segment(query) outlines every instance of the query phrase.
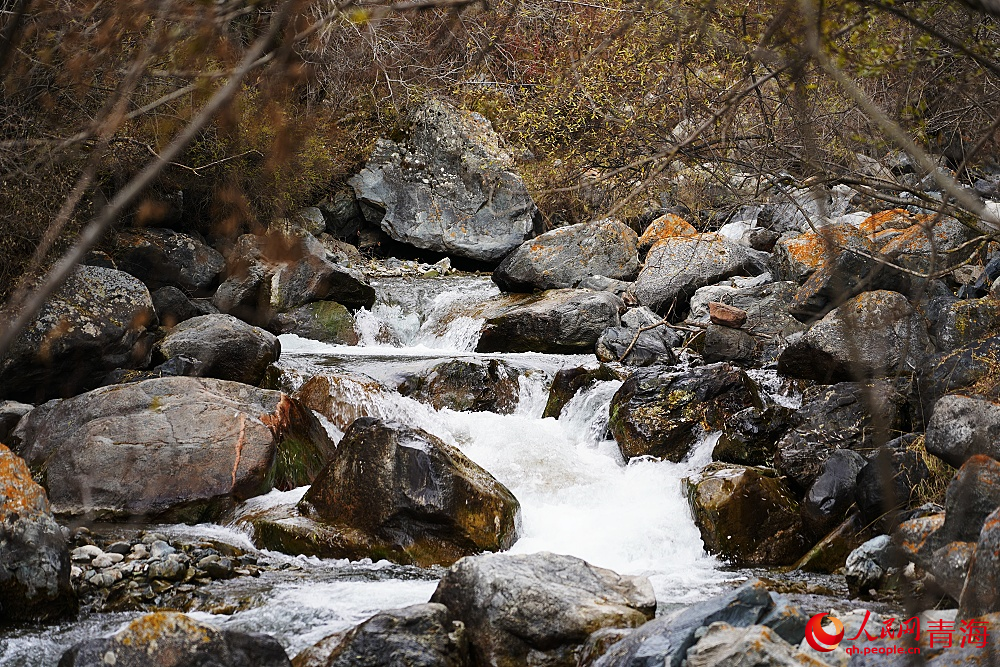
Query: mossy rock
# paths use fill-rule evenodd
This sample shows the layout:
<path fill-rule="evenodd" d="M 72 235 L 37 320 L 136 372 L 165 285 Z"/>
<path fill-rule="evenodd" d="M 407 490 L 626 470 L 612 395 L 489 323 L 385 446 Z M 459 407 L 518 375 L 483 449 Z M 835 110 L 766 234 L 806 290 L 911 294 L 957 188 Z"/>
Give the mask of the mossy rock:
<path fill-rule="evenodd" d="M 355 328 L 355 321 L 350 311 L 342 304 L 332 301 L 317 301 L 296 308 L 276 316 L 271 328 L 282 334 L 294 334 L 302 337 L 333 344 L 357 345 L 359 341 Z"/>

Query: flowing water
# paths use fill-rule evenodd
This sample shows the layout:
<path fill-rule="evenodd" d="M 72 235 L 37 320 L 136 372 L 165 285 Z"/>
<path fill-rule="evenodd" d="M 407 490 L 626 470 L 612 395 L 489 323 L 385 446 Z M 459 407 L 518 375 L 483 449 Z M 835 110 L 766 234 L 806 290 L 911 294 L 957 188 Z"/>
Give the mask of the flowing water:
<path fill-rule="evenodd" d="M 559 419 L 541 418 L 552 376 L 561 368 L 596 364 L 593 355 L 477 354 L 474 350 L 482 320 L 475 317 L 475 306 L 499 293 L 487 277 L 457 277 L 432 279 L 385 279 L 373 281 L 380 298 L 372 310 L 358 313 L 359 346 L 335 346 L 283 335 L 281 365 L 299 379 L 315 374 L 363 374 L 380 382 L 381 389 L 359 382 L 338 384 L 343 394 L 335 397 L 355 413 L 399 420 L 423 428 L 458 448 L 511 489 L 522 505 L 522 534 L 512 551 L 519 553 L 546 551 L 571 554 L 622 573 L 649 575 L 661 606 L 707 598 L 743 575 L 721 569 L 719 562 L 706 554 L 681 489 L 681 478 L 708 462 L 717 436 L 706 435 L 685 462 L 675 463 L 641 459 L 625 464 L 607 430 L 608 406 L 620 382 L 601 382 L 577 395 L 565 407 Z M 442 570 L 407 567 L 385 563 L 335 561 L 260 552 L 259 557 L 285 569 L 213 584 L 201 593 L 203 600 L 194 616 L 226 627 L 273 634 L 293 655 L 330 633 L 350 627 L 378 611 L 427 601 Z M 393 391 L 403 375 L 455 358 L 500 358 L 518 370 L 520 387 L 517 409 L 509 415 L 438 410 Z M 44 628 L 26 628 L 0 635 L 0 666 L 54 665 L 63 650 L 80 639 L 110 633 L 137 614 L 92 614 L 72 623 Z M 180 536 L 206 537 L 253 549 L 249 537 L 234 525 L 166 526 L 160 530 Z M 247 509 L 296 500 L 305 488 L 254 498 Z M 338 440 L 342 430 L 327 422 L 330 433 Z"/>

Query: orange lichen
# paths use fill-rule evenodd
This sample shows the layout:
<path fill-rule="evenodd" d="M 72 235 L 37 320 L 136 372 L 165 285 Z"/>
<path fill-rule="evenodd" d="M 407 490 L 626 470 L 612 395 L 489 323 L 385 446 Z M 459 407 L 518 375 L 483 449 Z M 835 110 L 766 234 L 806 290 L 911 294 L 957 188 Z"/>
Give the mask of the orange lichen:
<path fill-rule="evenodd" d="M 782 243 L 789 256 L 794 260 L 812 269 L 819 269 L 829 256 L 837 254 L 839 248 L 856 245 L 850 241 L 857 241 L 864 238 L 854 227 L 840 226 L 827 226 L 816 232 L 810 231 Z"/>
<path fill-rule="evenodd" d="M 24 460 L 14 454 L 4 445 L 0 444 L 0 515 L 6 515 L 11 513 L 26 514 L 48 511 L 48 502 L 44 489 L 33 480 L 29 469 Z"/>
<path fill-rule="evenodd" d="M 893 209 L 873 214 L 860 224 L 860 231 L 867 235 L 869 235 L 889 229 L 904 229 L 916 223 L 918 218 L 909 212 L 903 209 Z"/>
<path fill-rule="evenodd" d="M 115 638 L 117 642 L 125 646 L 149 647 L 161 639 L 169 637 L 183 636 L 192 642 L 207 642 L 212 640 L 212 628 L 198 623 L 184 614 L 173 612 L 155 612 L 141 617 L 133 621 L 122 631 Z"/>
<path fill-rule="evenodd" d="M 667 214 L 654 219 L 639 238 L 639 248 L 650 248 L 658 242 L 667 238 L 681 236 L 695 236 L 699 233 L 692 225 L 682 218 L 674 214 Z"/>

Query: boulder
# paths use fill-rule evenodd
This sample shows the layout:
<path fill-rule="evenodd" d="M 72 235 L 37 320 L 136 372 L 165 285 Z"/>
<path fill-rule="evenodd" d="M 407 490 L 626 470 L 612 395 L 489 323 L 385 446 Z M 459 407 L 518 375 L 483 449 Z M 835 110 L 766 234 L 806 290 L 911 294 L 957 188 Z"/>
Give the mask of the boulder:
<path fill-rule="evenodd" d="M 793 487 L 804 492 L 810 488 L 822 471 L 823 464 L 836 449 L 849 449 L 865 455 L 877 448 L 876 435 L 887 438 L 892 431 L 903 429 L 905 416 L 905 399 L 887 380 L 871 384 L 849 383 L 811 387 L 804 394 L 802 407 L 796 412 L 792 427 L 778 442 L 774 462 L 775 467 Z"/>
<path fill-rule="evenodd" d="M 513 171 L 515 161 L 487 119 L 476 113 L 460 110 L 439 99 L 431 99 L 413 113 L 412 128 L 408 146 L 379 139 L 366 167 L 349 181 L 369 221 L 378 224 L 393 239 L 419 248 L 484 262 L 497 263 L 533 234 L 536 208 L 521 178 Z"/>
<path fill-rule="evenodd" d="M 960 602 L 977 546 L 975 542 L 952 542 L 939 548 L 932 553 L 929 559 L 921 560 L 918 564 L 930 574 L 933 579 L 935 587 L 956 602 Z"/>
<path fill-rule="evenodd" d="M 506 352 L 591 353 L 599 337 L 607 328 L 620 325 L 619 312 L 625 309 L 623 301 L 613 293 L 564 289 L 547 291 L 523 300 L 486 319 L 476 350 L 480 352 Z"/>
<path fill-rule="evenodd" d="M 0 401 L 0 443 L 7 442 L 9 436 L 23 417 L 32 410 L 34 406 L 27 404 L 14 401 Z"/>
<path fill-rule="evenodd" d="M 983 297 L 985 298 L 950 301 L 937 309 L 931 324 L 930 333 L 939 351 L 952 351 L 975 343 L 1000 331 L 1000 300 L 993 297 Z"/>
<path fill-rule="evenodd" d="M 875 258 L 877 254 L 874 244 L 869 241 L 855 239 L 853 243 L 845 247 L 835 247 L 830 250 L 819 268 L 813 272 L 797 292 L 789 309 L 790 314 L 802 321 L 810 321 L 821 317 L 834 308 L 867 289 L 872 288 L 882 266 Z"/>
<path fill-rule="evenodd" d="M 775 244 L 771 262 L 772 274 L 780 280 L 802 283 L 828 262 L 835 261 L 840 253 L 844 250 L 856 249 L 869 252 L 874 249 L 872 243 L 865 235 L 852 225 L 827 225 L 817 230 L 783 235 Z"/>
<path fill-rule="evenodd" d="M 52 515 L 45 492 L 33 479 L 25 462 L 4 446 L 0 444 L 0 624 L 27 621 L 52 620 L 64 615 L 75 613 L 77 605 L 76 594 L 70 582 L 70 558 L 66 537 Z"/>
<path fill-rule="evenodd" d="M 957 541 L 975 541 L 979 539 L 981 530 L 986 519 L 1000 504 L 1000 462 L 981 455 L 975 455 L 968 459 L 962 466 L 948 487 L 946 495 L 944 524 L 936 538 L 942 543 Z"/>
<path fill-rule="evenodd" d="M 583 280 L 591 276 L 603 276 L 607 278 L 630 281 L 634 279 L 639 270 L 635 231 L 617 220 L 606 219 L 594 222 L 572 225 L 555 229 L 523 243 L 503 260 L 491 277 L 501 290 L 508 292 L 522 292 L 575 287 Z"/>
<path fill-rule="evenodd" d="M 894 528 L 898 520 L 897 511 L 909 507 L 913 491 L 930 476 L 918 446 L 914 445 L 917 436 L 910 434 L 890 441 L 869 455 L 869 459 L 857 475 L 855 497 L 862 518 L 871 525 L 880 525 L 887 530 Z"/>
<path fill-rule="evenodd" d="M 941 353 L 927 357 L 918 369 L 916 393 L 919 398 L 919 409 L 916 416 L 920 423 L 926 423 L 931 419 L 936 402 L 945 395 L 955 393 L 973 394 L 980 398 L 991 399 L 1000 399 L 1000 375 L 995 373 L 997 361 L 1000 357 L 1000 336 L 995 336 L 948 353 Z"/>
<path fill-rule="evenodd" d="M 857 513 L 852 513 L 839 525 L 832 530 L 818 542 L 795 564 L 794 569 L 810 572 L 833 574 L 845 566 L 848 555 L 865 541 L 869 533 Z"/>
<path fill-rule="evenodd" d="M 316 205 L 324 216 L 326 231 L 335 238 L 353 243 L 357 241 L 358 233 L 366 223 L 364 215 L 355 197 L 353 189 L 348 186 L 341 186 Z"/>
<path fill-rule="evenodd" d="M 644 257 L 652 247 L 664 239 L 677 236 L 697 236 L 698 232 L 691 224 L 676 214 L 669 213 L 654 219 L 646 228 L 638 240 L 638 250 Z"/>
<path fill-rule="evenodd" d="M 758 344 L 758 339 L 741 330 L 713 324 L 707 327 L 704 333 L 702 341 L 702 355 L 705 361 L 711 363 L 723 361 L 751 362 L 764 346 Z"/>
<path fill-rule="evenodd" d="M 851 450 L 840 449 L 832 452 L 823 465 L 820 475 L 808 490 L 803 501 L 804 514 L 808 518 L 810 530 L 821 535 L 825 534 L 844 518 L 848 510 L 854 502 L 858 474 L 867 462 L 863 456 Z"/>
<path fill-rule="evenodd" d="M 978 233 L 954 218 L 946 217 L 935 224 L 930 234 L 925 225 L 932 223 L 934 216 L 925 214 L 916 216 L 920 222 L 909 227 L 883 245 L 880 250 L 887 260 L 912 271 L 924 274 L 959 264 L 967 259 L 975 250 L 975 244 L 959 249 L 964 244 L 976 237 Z"/>
<path fill-rule="evenodd" d="M 827 664 L 800 651 L 768 627 L 761 625 L 755 625 L 744 628 L 736 628 L 724 622 L 711 623 L 705 633 L 692 648 L 688 650 L 686 663 L 687 667 L 744 667 L 748 665 L 765 665 L 769 667 L 827 667 Z"/>
<path fill-rule="evenodd" d="M 724 363 L 683 369 L 661 366 L 652 366 L 634 371 L 614 395 L 610 407 L 610 429 L 626 460 L 640 456 L 652 456 L 674 461 L 681 461 L 698 439 L 696 428 L 718 429 L 733 413 L 755 404 L 763 407 L 756 387 L 743 371 Z"/>
<path fill-rule="evenodd" d="M 1000 460 L 1000 402 L 979 397 L 959 395 L 949 395 L 938 400 L 926 429 L 925 444 L 927 451 L 937 456 L 952 466 L 959 467 L 973 455 L 980 454 Z"/>
<path fill-rule="evenodd" d="M 360 418 L 351 425 L 330 460 L 301 501 L 300 508 L 306 514 L 342 530 L 349 538 L 365 543 L 372 558 L 386 557 L 395 561 L 422 565 L 450 564 L 463 556 L 484 551 L 498 551 L 510 548 L 519 536 L 520 506 L 509 490 L 458 450 L 425 431 L 372 418 Z"/>
<path fill-rule="evenodd" d="M 1000 611 L 1000 556 L 1000 506 L 986 517 L 969 564 L 968 575 L 960 595 L 960 609 L 959 613 L 962 618 L 972 618 L 995 612 Z"/>
<path fill-rule="evenodd" d="M 545 408 L 543 412 L 543 418 L 559 418 L 563 409 L 578 392 L 600 381 L 610 381 L 619 379 L 615 372 L 608 366 L 601 364 L 598 368 L 592 369 L 581 367 L 560 369 L 553 378 Z"/>
<path fill-rule="evenodd" d="M 628 327 L 612 327 L 603 332 L 597 341 L 595 351 L 599 360 L 603 362 L 619 362 L 631 366 L 647 366 L 655 364 L 672 365 L 677 363 L 677 357 L 672 348 L 679 341 L 673 330 L 663 325 L 642 331 Z"/>
<path fill-rule="evenodd" d="M 716 234 L 700 234 L 696 236 L 673 236 L 660 241 L 650 251 L 632 289 L 632 293 L 639 303 L 665 313 L 676 300 L 675 311 L 680 312 L 698 288 L 715 283 L 732 276 L 743 275 L 757 275 L 763 272 L 763 261 L 758 252 Z"/>
<path fill-rule="evenodd" d="M 718 622 L 724 622 L 735 627 L 747 627 L 758 624 L 773 608 L 773 601 L 761 580 L 754 579 L 733 591 L 661 616 L 643 625 L 615 644 L 599 659 L 594 663 L 594 667 L 680 667 L 687 656 L 689 648 L 695 645 L 700 630 Z"/>
<path fill-rule="evenodd" d="M 888 535 L 881 535 L 867 541 L 851 552 L 847 557 L 844 570 L 845 577 L 851 596 L 864 595 L 871 589 L 878 589 L 892 563 L 891 551 L 892 547 L 891 540 Z"/>
<path fill-rule="evenodd" d="M 152 292 L 151 297 L 155 312 L 161 327 L 169 329 L 186 320 L 197 316 L 217 313 L 219 311 L 206 299 L 191 300 L 186 294 L 176 287 L 166 286 Z"/>
<path fill-rule="evenodd" d="M 70 399 L 50 402 L 34 409 L 15 431 L 18 452 L 44 483 L 55 514 L 92 519 L 153 519 L 194 522 L 215 519 L 238 502 L 276 487 L 286 489 L 310 483 L 335 448 L 313 414 L 287 395 L 234 382 L 184 377 L 172 377 L 101 388 Z"/>
<path fill-rule="evenodd" d="M 915 311 L 904 296 L 899 293 L 881 290 L 863 293 L 830 312 L 804 334 L 786 347 L 778 357 L 778 369 L 781 374 L 824 382 L 846 381 L 891 375 L 912 373 L 929 350 L 930 344 L 925 323 L 921 315 Z"/>
<path fill-rule="evenodd" d="M 463 623 L 453 620 L 451 612 L 442 604 L 426 603 L 395 610 L 382 611 L 345 633 L 338 633 L 299 653 L 292 663 L 293 667 L 395 667 L 402 665 L 409 667 L 467 667 L 469 648 Z"/>
<path fill-rule="evenodd" d="M 732 565 L 741 567 L 790 565 L 800 558 L 811 544 L 807 539 L 799 512 L 799 504 L 790 491 L 772 470 L 717 463 L 713 463 L 698 473 L 684 479 L 685 491 L 696 523 L 700 530 L 706 551 L 719 556 Z"/>
<path fill-rule="evenodd" d="M 142 616 L 111 636 L 85 640 L 76 644 L 62 655 L 58 667 L 173 667 L 209 666 L 214 667 L 292 667 L 282 645 L 270 636 L 222 629 L 200 622 L 180 613 L 160 611 Z"/>
<path fill-rule="evenodd" d="M 722 433 L 713 452 L 713 460 L 736 464 L 754 466 L 771 466 L 778 439 L 791 427 L 795 410 L 772 403 L 767 403 L 763 410 L 752 406 L 737 412 L 724 422 L 722 429 Z"/>
<path fill-rule="evenodd" d="M 437 410 L 446 409 L 473 412 L 492 412 L 500 414 L 512 414 L 519 403 L 519 374 L 517 370 L 499 359 L 477 360 L 461 360 L 457 359 L 441 363 L 421 373 L 407 377 L 398 387 L 399 393 L 431 405 Z"/>
<path fill-rule="evenodd" d="M 149 363 L 151 343 L 145 331 L 157 322 L 148 289 L 136 278 L 119 270 L 80 265 L 44 305 L 37 316 L 20 334 L 0 362 L 0 399 L 11 398 L 34 403 L 57 397 L 70 396 L 97 385 L 106 373 L 116 368 L 141 368 Z"/>
<path fill-rule="evenodd" d="M 274 332 L 278 334 L 294 334 L 299 336 L 332 344 L 357 345 L 359 341 L 355 326 L 355 321 L 349 310 L 341 304 L 333 301 L 317 301 L 293 309 L 287 312 L 278 314 L 271 323 Z"/>
<path fill-rule="evenodd" d="M 189 294 L 205 293 L 215 285 L 226 263 L 222 255 L 196 238 L 169 229 L 143 228 L 120 232 L 117 236 L 117 245 L 114 255 L 118 268 L 138 278 L 151 290 L 169 286 L 178 288 Z"/>
<path fill-rule="evenodd" d="M 496 554 L 465 558 L 456 563 L 441 580 L 430 601 L 446 605 L 456 618 L 464 623 L 472 646 L 473 664 L 513 667 L 528 664 L 573 667 L 577 664 L 577 655 L 590 635 L 601 628 L 638 627 L 653 617 L 656 606 L 653 588 L 645 577 L 619 575 L 609 570 L 592 566 L 579 558 L 543 552 L 529 555 Z"/>
<path fill-rule="evenodd" d="M 213 298 L 214 305 L 222 312 L 232 314 L 246 321 L 263 326 L 269 325 L 275 315 L 315 301 L 334 301 L 352 307 L 371 307 L 375 300 L 375 292 L 360 271 L 336 263 L 321 242 L 310 234 L 298 228 L 277 228 L 262 235 L 243 235 L 237 241 L 228 258 L 224 281 Z"/>
<path fill-rule="evenodd" d="M 898 525 L 892 535 L 893 541 L 903 555 L 913 562 L 924 567 L 930 562 L 934 553 L 949 542 L 942 536 L 941 528 L 944 526 L 945 516 L 943 512 L 911 519 L 903 522 Z"/>
<path fill-rule="evenodd" d="M 194 359 L 197 364 L 194 374 L 200 377 L 208 377 L 254 385 L 260 384 L 269 365 L 277 361 L 280 354 L 280 344 L 277 338 L 269 332 L 241 321 L 230 315 L 218 314 L 191 318 L 173 328 L 157 345 L 156 355 L 164 361 L 179 357 Z"/>

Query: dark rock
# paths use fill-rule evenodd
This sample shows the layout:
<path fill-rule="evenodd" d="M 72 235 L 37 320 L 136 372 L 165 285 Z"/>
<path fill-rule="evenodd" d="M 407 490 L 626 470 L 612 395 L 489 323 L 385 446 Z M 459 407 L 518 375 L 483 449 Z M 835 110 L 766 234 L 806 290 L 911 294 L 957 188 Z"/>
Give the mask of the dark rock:
<path fill-rule="evenodd" d="M 917 416 L 922 423 L 930 420 L 936 403 L 940 398 L 948 394 L 963 392 L 973 394 L 986 399 L 1000 399 L 1000 376 L 995 371 L 1000 363 L 1000 337 L 990 337 L 970 346 L 958 349 L 950 353 L 943 353 L 927 357 L 917 372 L 917 393 L 920 409 Z"/>
<path fill-rule="evenodd" d="M 380 139 L 365 168 L 349 180 L 370 222 L 376 223 L 395 240 L 420 248 L 485 262 L 498 262 L 532 235 L 536 209 L 521 178 L 513 171 L 514 160 L 487 119 L 476 113 L 460 110 L 441 100 L 432 99 L 415 111 L 412 120 L 412 130 L 408 147 Z"/>
<path fill-rule="evenodd" d="M 724 363 L 686 369 L 655 366 L 635 370 L 615 394 L 610 405 L 610 428 L 625 459 L 648 455 L 680 462 L 697 440 L 696 426 L 702 425 L 710 429 L 719 429 L 732 414 L 752 405 L 763 407 L 757 388 L 743 371 Z"/>
<path fill-rule="evenodd" d="M 760 619 L 759 624 L 771 629 L 787 642 L 796 646 L 803 641 L 808 620 L 799 608 L 794 605 L 787 599 L 773 592 L 769 592 L 773 604 L 772 608 Z"/>
<path fill-rule="evenodd" d="M 620 327 L 612 327 L 602 333 L 596 344 L 596 356 L 603 362 L 619 362 L 632 366 L 648 366 L 654 364 L 671 365 L 677 363 L 677 357 L 672 348 L 677 339 L 672 330 L 663 325 L 640 332 L 638 328 Z"/>
<path fill-rule="evenodd" d="M 968 576 L 960 596 L 960 617 L 965 618 L 972 618 L 995 612 L 1000 611 L 1000 506 L 987 516 L 976 542 L 976 546 L 969 565 Z"/>
<path fill-rule="evenodd" d="M 848 381 L 914 372 L 929 349 L 930 344 L 924 320 L 900 293 L 885 291 L 874 291 L 861 294 L 830 312 L 799 338 L 787 346 L 778 358 L 778 369 L 781 374 L 824 382 Z"/>
<path fill-rule="evenodd" d="M 865 541 L 869 533 L 857 513 L 853 513 L 846 519 L 818 542 L 795 564 L 794 568 L 802 571 L 832 574 L 844 567 L 848 555 Z"/>
<path fill-rule="evenodd" d="M 619 326 L 619 312 L 624 309 L 624 302 L 612 293 L 565 289 L 548 291 L 522 300 L 512 306 L 504 308 L 500 313 L 487 318 L 476 349 L 480 352 L 519 352 L 574 353 L 591 352 L 601 334 L 610 327 Z"/>
<path fill-rule="evenodd" d="M 765 585 L 758 580 L 752 580 L 734 591 L 690 606 L 680 611 L 661 616 L 647 623 L 613 646 L 595 663 L 595 667 L 680 667 L 689 650 L 696 642 L 696 632 L 716 622 L 724 622 L 735 627 L 747 627 L 757 624 L 772 608 L 773 604 Z"/>
<path fill-rule="evenodd" d="M 65 615 L 75 613 L 77 605 L 76 594 L 70 583 L 70 559 L 66 537 L 52 515 L 45 492 L 33 479 L 25 462 L 0 444 L 0 624 L 36 620 L 53 620 Z"/>
<path fill-rule="evenodd" d="M 900 523 L 892 535 L 894 544 L 899 548 L 901 553 L 914 563 L 924 566 L 930 562 L 934 553 L 949 542 L 943 536 L 941 529 L 944 525 L 945 517 L 944 512 L 908 520 Z"/>
<path fill-rule="evenodd" d="M 431 564 L 449 564 L 467 554 L 507 549 L 517 540 L 519 527 L 519 504 L 509 490 L 456 449 L 422 430 L 371 418 L 360 418 L 351 425 L 329 462 L 303 498 L 300 508 L 327 523 L 344 527 L 344 532 L 352 531 L 369 546 L 371 557 L 389 557 L 398 562 L 411 562 L 425 566 Z"/>
<path fill-rule="evenodd" d="M 214 285 L 225 265 L 225 260 L 220 253 L 195 238 L 168 229 L 144 228 L 118 233 L 115 257 L 119 269 L 137 277 L 152 290 L 168 286 L 177 287 L 187 293 L 204 292 Z"/>
<path fill-rule="evenodd" d="M 554 377 L 550 387 L 548 399 L 543 414 L 543 418 L 551 417 L 558 419 L 565 405 L 580 391 L 600 381 L 608 381 L 620 379 L 608 366 L 603 364 L 594 370 L 581 367 L 559 370 Z"/>
<path fill-rule="evenodd" d="M 493 280 L 501 290 L 508 292 L 523 292 L 574 287 L 584 279 L 597 275 L 609 278 L 632 281 L 637 275 L 639 268 L 636 246 L 636 233 L 618 220 L 606 219 L 594 222 L 572 225 L 555 229 L 523 243 L 503 260 L 493 274 Z"/>
<path fill-rule="evenodd" d="M 917 563 L 932 575 L 936 587 L 956 602 L 960 601 L 972 560 L 977 549 L 976 542 L 952 542 L 934 551 L 929 560 Z"/>
<path fill-rule="evenodd" d="M 300 653 L 293 662 L 293 667 L 397 667 L 403 665 L 407 667 L 467 667 L 469 650 L 464 625 L 454 620 L 447 607 L 433 602 L 378 613 L 346 633 L 337 634 Z"/>
<path fill-rule="evenodd" d="M 212 314 L 219 311 L 207 301 L 194 301 L 188 298 L 186 294 L 176 287 L 167 286 L 156 290 L 151 295 L 153 305 L 159 322 L 162 327 L 169 329 L 186 320 L 201 315 Z"/>
<path fill-rule="evenodd" d="M 952 351 L 975 343 L 1000 331 L 1000 300 L 990 297 L 980 299 L 960 300 L 941 305 L 935 314 L 930 331 L 938 351 Z"/>
<path fill-rule="evenodd" d="M 9 441 L 8 437 L 12 432 L 23 417 L 32 410 L 34 406 L 27 404 L 14 401 L 0 401 L 0 443 Z"/>
<path fill-rule="evenodd" d="M 508 667 L 530 664 L 572 667 L 577 664 L 577 655 L 592 633 L 603 627 L 639 627 L 654 616 L 656 604 L 652 587 L 646 578 L 619 575 L 609 570 L 595 567 L 578 558 L 542 552 L 530 555 L 487 555 L 465 558 L 455 564 L 441 580 L 430 601 L 445 604 L 459 621 L 464 622 L 472 647 L 474 664 Z"/>
<path fill-rule="evenodd" d="M 829 262 L 835 262 L 844 250 L 860 250 L 866 252 L 874 250 L 872 243 L 864 234 L 851 225 L 826 225 L 814 231 L 787 234 L 778 239 L 774 248 L 771 263 L 773 275 L 780 280 L 801 283 Z M 844 257 L 845 269 L 851 267 L 845 265 L 854 261 L 859 255 L 853 253 Z M 841 273 L 835 270 L 830 272 L 829 279 Z"/>
<path fill-rule="evenodd" d="M 803 503 L 804 514 L 809 521 L 810 530 L 821 535 L 826 533 L 842 520 L 854 502 L 855 491 L 858 474 L 867 462 L 863 456 L 851 450 L 841 449 L 832 452 L 823 465 L 822 472 L 806 493 Z"/>
<path fill-rule="evenodd" d="M 873 257 L 877 256 L 875 245 L 866 239 L 862 241 L 851 236 L 853 242 L 849 247 L 832 249 L 827 255 L 819 268 L 811 275 L 797 292 L 789 310 L 790 314 L 802 321 L 810 321 L 821 317 L 844 302 L 871 287 L 882 265 Z"/>
<path fill-rule="evenodd" d="M 768 402 L 763 411 L 753 406 L 736 413 L 723 424 L 723 431 L 713 452 L 713 460 L 735 464 L 755 466 L 771 466 L 778 439 L 790 428 L 796 410 Z"/>
<path fill-rule="evenodd" d="M 952 466 L 959 467 L 973 455 L 982 454 L 1000 460 L 1000 404 L 995 401 L 972 396 L 949 395 L 940 399 L 934 406 L 934 411 L 926 430 L 925 443 L 927 451 L 937 456 Z"/>
<path fill-rule="evenodd" d="M 118 369 L 108 374 L 101 382 L 101 386 L 140 382 L 146 380 L 167 377 L 176 377 L 181 376 L 194 377 L 199 376 L 202 366 L 202 362 L 187 356 L 175 356 L 152 368 L 145 371 Z"/>
<path fill-rule="evenodd" d="M 850 553 L 846 560 L 845 569 L 845 577 L 851 595 L 867 594 L 870 589 L 878 589 L 892 563 L 891 552 L 892 546 L 890 537 L 886 535 L 881 535 L 866 542 Z"/>
<path fill-rule="evenodd" d="M 659 242 L 650 250 L 643 268 L 637 278 L 632 291 L 638 302 L 664 313 L 676 299 L 675 311 L 680 312 L 698 288 L 715 283 L 732 276 L 743 275 L 756 275 L 763 272 L 763 261 L 756 252 L 748 247 L 715 234 L 700 234 L 696 236 L 671 236 Z"/>
<path fill-rule="evenodd" d="M 800 558 L 809 546 L 799 511 L 799 505 L 787 487 L 768 469 L 713 463 L 698 473 L 684 479 L 686 494 L 696 523 L 699 527 L 706 550 L 739 567 L 790 565 Z"/>
<path fill-rule="evenodd" d="M 39 402 L 55 397 L 70 396 L 97 385 L 106 373 L 116 368 L 140 368 L 148 365 L 151 345 L 146 333 L 147 328 L 155 324 L 155 315 L 149 292 L 139 280 L 121 271 L 80 265 L 45 304 L 34 320 L 22 331 L 0 363 L 0 399 L 9 398 L 31 402 Z"/>
<path fill-rule="evenodd" d="M 286 489 L 310 483 L 335 448 L 315 416 L 293 399 L 281 393 L 220 380 L 175 377 L 102 388 L 70 399 L 46 403 L 32 411 L 15 432 L 19 453 L 43 481 L 54 511 L 61 515 L 103 519 L 144 518 L 194 522 L 216 518 L 237 502 L 268 491 L 274 485 Z"/>
<path fill-rule="evenodd" d="M 198 362 L 197 375 L 253 385 L 260 383 L 268 366 L 277 361 L 280 354 L 280 344 L 275 336 L 264 330 L 241 321 L 230 315 L 219 314 L 199 316 L 185 321 L 169 331 L 156 347 L 157 356 L 165 360 L 180 357 L 194 358 Z"/>
<path fill-rule="evenodd" d="M 793 426 L 778 442 L 774 465 L 795 488 L 805 491 L 810 488 L 822 471 L 822 465 L 836 449 L 849 449 L 865 455 L 877 448 L 879 439 L 887 440 L 905 425 L 905 398 L 896 391 L 891 383 L 884 381 L 871 384 L 849 383 L 812 387 L 805 392 L 802 406 L 795 415 Z"/>
<path fill-rule="evenodd" d="M 975 541 L 979 539 L 980 532 L 986 519 L 1000 504 L 1000 462 L 981 455 L 975 455 L 968 459 L 959 470 L 947 489 L 945 508 L 945 520 L 938 537 L 942 542 L 963 541 Z"/>
<path fill-rule="evenodd" d="M 748 362 L 754 359 L 761 346 L 754 337 L 741 330 L 713 324 L 705 330 L 703 340 L 702 355 L 706 362 L 733 361 Z"/>
<path fill-rule="evenodd" d="M 432 405 L 437 411 L 446 408 L 458 411 L 510 414 L 516 409 L 519 399 L 519 382 L 517 370 L 501 360 L 490 359 L 481 361 L 454 360 L 441 363 L 422 373 L 407 378 L 397 389 L 401 394 Z"/>
<path fill-rule="evenodd" d="M 84 640 L 66 651 L 59 662 L 58 667 L 163 667 L 292 667 L 280 643 L 270 636 L 218 629 L 176 612 L 157 612 L 140 617 L 110 637 Z"/>
<path fill-rule="evenodd" d="M 621 297 L 628 291 L 632 283 L 621 280 L 614 279 L 599 275 L 593 275 L 585 278 L 577 284 L 577 288 L 582 289 L 588 289 L 594 291 L 607 291 L 612 292 Z"/>
<path fill-rule="evenodd" d="M 750 247 L 756 250 L 769 253 L 773 251 L 777 242 L 781 235 L 777 232 L 772 230 L 760 228 L 756 228 L 749 231 L 748 240 Z"/>
<path fill-rule="evenodd" d="M 357 345 L 359 340 L 356 332 L 354 319 L 349 310 L 341 304 L 333 301 L 318 301 L 295 308 L 287 312 L 278 314 L 271 323 L 274 332 L 280 334 L 294 334 L 299 336 L 332 344 Z"/>
<path fill-rule="evenodd" d="M 912 493 L 930 474 L 920 452 L 912 446 L 917 437 L 911 434 L 890 441 L 870 455 L 868 461 L 857 475 L 856 501 L 863 519 L 870 524 L 878 524 L 890 531 L 899 519 L 898 511 L 909 506 Z"/>
<path fill-rule="evenodd" d="M 326 223 L 326 231 L 335 238 L 350 242 L 356 242 L 359 231 L 366 223 L 364 215 L 351 188 L 345 187 L 334 192 L 317 206 L 322 213 Z"/>

